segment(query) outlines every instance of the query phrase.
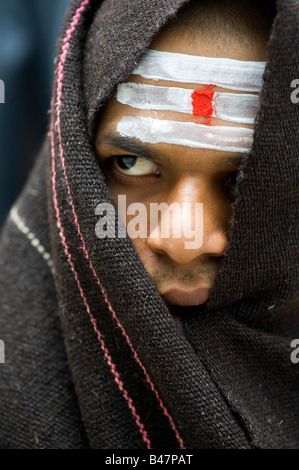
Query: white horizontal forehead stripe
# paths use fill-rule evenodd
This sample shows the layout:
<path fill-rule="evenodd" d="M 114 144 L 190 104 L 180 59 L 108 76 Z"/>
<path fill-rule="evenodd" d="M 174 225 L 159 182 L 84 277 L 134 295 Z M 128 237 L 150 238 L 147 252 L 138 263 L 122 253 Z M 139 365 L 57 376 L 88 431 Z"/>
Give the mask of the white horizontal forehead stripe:
<path fill-rule="evenodd" d="M 122 118 L 118 124 L 117 129 L 118 133 L 123 137 L 135 138 L 145 143 L 153 144 L 162 143 L 172 144 L 186 146 L 194 148 L 200 148 L 231 152 L 244 153 L 248 153 L 251 149 L 253 141 L 253 130 L 246 128 L 222 126 L 215 126 L 213 127 L 191 123 L 163 120 L 148 118 L 126 116 Z"/>
<path fill-rule="evenodd" d="M 121 103 L 137 109 L 150 110 L 161 110 L 192 114 L 193 113 L 192 98 L 191 96 L 194 90 L 190 90 L 176 87 L 164 87 L 140 84 L 130 82 L 119 85 L 117 89 L 117 100 Z M 243 124 L 253 124 L 258 111 L 260 101 L 258 96 L 249 94 L 219 93 L 215 92 L 213 98 L 212 104 L 213 110 L 213 117 L 232 122 Z"/>
<path fill-rule="evenodd" d="M 201 84 L 213 84 L 219 87 L 235 90 L 253 92 L 259 92 L 263 84 L 263 74 L 266 66 L 266 62 L 241 61 L 232 59 L 203 57 L 184 54 L 164 52 L 163 51 L 147 50 L 132 73 L 143 77 L 149 79 Z"/>

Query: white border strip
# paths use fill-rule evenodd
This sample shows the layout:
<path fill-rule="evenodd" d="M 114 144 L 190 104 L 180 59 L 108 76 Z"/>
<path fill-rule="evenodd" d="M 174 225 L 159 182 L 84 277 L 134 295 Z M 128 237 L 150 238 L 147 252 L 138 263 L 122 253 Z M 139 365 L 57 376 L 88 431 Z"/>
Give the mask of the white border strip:
<path fill-rule="evenodd" d="M 260 92 L 263 84 L 263 74 L 266 66 L 266 62 L 241 61 L 232 59 L 203 57 L 169 52 L 149 50 L 144 53 L 132 74 L 139 75 L 147 79 L 202 84 L 206 85 L 213 84 L 219 87 L 235 90 L 253 92 Z"/>
<path fill-rule="evenodd" d="M 25 235 L 30 242 L 31 246 L 37 250 L 49 267 L 53 274 L 54 270 L 53 262 L 49 253 L 45 249 L 42 245 L 40 241 L 33 232 L 30 231 L 30 230 L 23 220 L 19 215 L 17 210 L 14 206 L 10 212 L 10 218 L 15 224 L 19 231 Z"/>
<path fill-rule="evenodd" d="M 213 126 L 213 127 L 191 123 L 164 120 L 148 118 L 126 116 L 122 118 L 118 124 L 117 129 L 118 133 L 123 137 L 135 138 L 143 142 L 152 144 L 163 143 L 185 146 L 195 148 L 200 148 L 239 153 L 248 153 L 251 149 L 253 141 L 253 130 L 247 128 L 227 126 Z"/>
<path fill-rule="evenodd" d="M 174 87 L 165 87 L 134 83 L 135 82 L 127 82 L 119 85 L 117 89 L 117 100 L 121 103 L 137 109 L 150 110 L 161 110 L 193 114 L 192 98 L 191 96 L 194 90 Z M 250 94 L 226 93 L 221 93 L 215 92 L 213 96 L 212 106 L 214 111 L 213 117 L 231 122 L 243 124 L 253 124 L 259 108 L 260 101 L 259 96 Z"/>

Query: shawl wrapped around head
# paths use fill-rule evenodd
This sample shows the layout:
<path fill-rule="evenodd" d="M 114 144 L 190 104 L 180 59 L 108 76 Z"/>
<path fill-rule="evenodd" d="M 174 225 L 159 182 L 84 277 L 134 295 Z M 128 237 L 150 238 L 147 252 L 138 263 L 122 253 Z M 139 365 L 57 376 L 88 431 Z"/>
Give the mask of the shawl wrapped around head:
<path fill-rule="evenodd" d="M 164 26 L 188 0 L 75 0 L 71 3 L 58 46 L 49 132 L 29 182 L 11 213 L 2 232 L 0 247 L 0 338 L 5 344 L 5 364 L 0 364 L 0 448 L 93 448 L 108 449 L 299 448 L 299 365 L 291 362 L 291 341 L 299 337 L 298 291 L 298 208 L 299 106 L 291 102 L 291 82 L 299 76 L 299 0 L 277 0 L 277 14 L 271 33 L 260 109 L 255 123 L 253 148 L 245 164 L 238 185 L 239 197 L 235 205 L 232 235 L 209 301 L 204 309 L 194 309 L 183 318 L 183 333 L 178 327 L 143 265 L 129 237 L 100 239 L 95 236 L 96 206 L 102 202 L 113 202 L 94 151 L 93 138 L 98 112 L 120 83 L 130 75 L 140 57 Z"/>

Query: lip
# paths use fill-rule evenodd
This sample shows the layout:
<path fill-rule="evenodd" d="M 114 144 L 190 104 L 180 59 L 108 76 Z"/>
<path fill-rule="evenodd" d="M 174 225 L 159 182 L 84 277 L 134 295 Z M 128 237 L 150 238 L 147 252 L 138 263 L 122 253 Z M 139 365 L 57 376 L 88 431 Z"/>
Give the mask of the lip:
<path fill-rule="evenodd" d="M 208 287 L 198 287 L 194 289 L 190 290 L 183 289 L 178 287 L 175 287 L 170 289 L 160 296 L 169 304 L 173 305 L 186 306 L 192 306 L 204 304 L 209 299 L 212 288 Z"/>

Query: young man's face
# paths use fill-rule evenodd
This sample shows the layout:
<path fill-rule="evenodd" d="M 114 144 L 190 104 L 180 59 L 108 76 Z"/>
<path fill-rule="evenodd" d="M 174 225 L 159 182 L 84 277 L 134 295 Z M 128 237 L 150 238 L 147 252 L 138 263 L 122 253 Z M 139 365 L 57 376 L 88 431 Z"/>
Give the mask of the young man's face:
<path fill-rule="evenodd" d="M 159 230 L 150 230 L 150 224 L 148 219 L 147 236 L 131 239 L 146 269 L 153 280 L 160 294 L 168 305 L 190 306 L 204 304 L 208 299 L 214 282 L 222 263 L 223 255 L 229 240 L 232 211 L 231 205 L 234 199 L 234 179 L 244 155 L 234 152 L 207 149 L 164 143 L 149 144 L 137 139 L 122 137 L 117 131 L 118 124 L 124 116 L 149 117 L 160 120 L 180 121 L 207 124 L 207 119 L 196 115 L 176 112 L 138 109 L 122 104 L 112 97 L 101 116 L 96 137 L 96 150 L 109 188 L 116 204 L 120 195 L 125 195 L 127 206 L 133 203 L 143 203 L 149 210 L 150 203 L 180 203 L 190 203 L 192 208 L 197 203 L 203 203 L 203 242 L 200 247 L 186 248 L 186 242 L 191 241 L 183 234 L 178 238 L 174 238 L 172 229 L 181 221 L 176 220 L 177 214 L 169 211 L 169 238 L 159 236 Z M 266 45 L 263 41 L 252 41 L 242 45 L 230 41 L 230 46 L 220 42 L 208 43 L 192 41 L 183 35 L 175 34 L 170 30 L 165 30 L 149 48 L 156 50 L 186 54 L 194 56 L 218 57 L 249 61 L 265 61 Z M 133 74 L 127 81 L 142 84 L 190 89 L 204 89 L 203 85 L 149 80 Z M 212 126 L 237 126 L 252 128 L 252 125 L 231 123 L 211 117 Z M 191 210 L 191 227 L 195 226 L 195 210 Z M 213 87 L 214 91 L 241 93 L 237 91 L 221 89 Z M 164 222 L 160 219 L 160 229 Z"/>

